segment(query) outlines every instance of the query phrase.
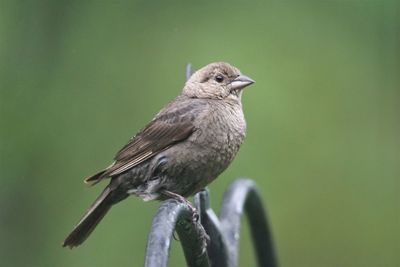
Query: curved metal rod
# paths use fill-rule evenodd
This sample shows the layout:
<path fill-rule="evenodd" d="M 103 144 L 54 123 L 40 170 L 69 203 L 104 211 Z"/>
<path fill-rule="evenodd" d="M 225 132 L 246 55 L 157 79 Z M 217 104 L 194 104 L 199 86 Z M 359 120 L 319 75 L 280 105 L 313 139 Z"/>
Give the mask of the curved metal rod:
<path fill-rule="evenodd" d="M 201 224 L 193 219 L 193 214 L 187 205 L 172 199 L 170 199 L 163 202 L 157 212 L 157 213 L 153 219 L 151 230 L 148 239 L 144 267 L 165 267 L 167 266 L 170 243 L 174 230 L 176 230 L 178 234 L 185 255 L 187 266 L 194 267 L 208 267 L 209 265 L 206 247 L 207 234 Z"/>
<path fill-rule="evenodd" d="M 230 266 L 237 266 L 238 244 L 240 233 L 240 221 L 243 211 L 245 211 L 248 218 L 255 249 L 258 263 L 259 266 L 269 266 L 273 267 L 277 266 L 277 263 L 272 241 L 272 236 L 269 230 L 267 222 L 267 217 L 263 207 L 261 199 L 256 189 L 255 183 L 253 181 L 246 179 L 238 179 L 228 188 L 224 195 L 222 203 L 220 218 L 223 234 L 227 242 L 230 258 Z"/>
<path fill-rule="evenodd" d="M 188 63 L 186 66 L 186 70 L 185 74 L 186 76 L 186 80 L 188 80 L 192 74 L 192 67 L 191 63 Z"/>
<path fill-rule="evenodd" d="M 209 242 L 207 246 L 207 250 L 211 266 L 215 267 L 222 266 L 231 267 L 229 251 L 227 247 L 227 242 L 225 238 L 221 229 L 221 224 L 217 216 L 212 209 L 210 203 L 210 199 L 208 189 L 206 189 L 198 193 L 194 197 L 194 202 L 199 213 L 201 223 L 206 231 L 210 238 Z"/>

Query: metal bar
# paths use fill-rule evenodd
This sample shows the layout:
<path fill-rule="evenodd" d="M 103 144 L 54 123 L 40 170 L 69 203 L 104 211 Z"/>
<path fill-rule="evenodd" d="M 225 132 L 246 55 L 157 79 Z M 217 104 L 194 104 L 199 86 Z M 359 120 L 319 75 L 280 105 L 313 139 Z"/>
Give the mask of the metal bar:
<path fill-rule="evenodd" d="M 186 66 L 186 74 L 185 72 L 186 76 L 186 80 L 188 80 L 192 74 L 192 66 L 189 62 Z"/>
<path fill-rule="evenodd" d="M 151 230 L 148 239 L 144 267 L 165 267 L 167 266 L 170 244 L 173 232 L 176 229 L 186 258 L 187 266 L 194 267 L 209 267 L 208 257 L 206 249 L 206 245 L 207 235 L 199 222 L 193 220 L 193 215 L 186 203 L 181 203 L 175 200 L 171 199 L 163 202 L 157 212 L 153 220 Z"/>
<path fill-rule="evenodd" d="M 208 188 L 194 195 L 194 202 L 199 213 L 200 217 L 200 221 L 210 238 L 207 248 L 208 256 L 209 256 L 210 266 L 214 267 L 223 266 L 231 266 L 229 263 L 230 256 L 228 254 L 227 243 L 221 229 L 220 221 L 214 212 L 211 208 L 209 195 Z"/>
<path fill-rule="evenodd" d="M 263 207 L 261 199 L 256 189 L 255 183 L 253 181 L 246 179 L 238 179 L 232 184 L 225 193 L 222 204 L 220 219 L 223 234 L 226 239 L 230 258 L 229 266 L 237 266 L 238 256 L 238 245 L 240 233 L 240 219 L 244 210 L 248 218 L 254 243 L 254 248 L 256 252 L 257 260 L 259 266 L 265 266 L 274 267 L 278 265 L 276 259 L 272 240 L 272 236 L 269 230 L 267 222 L 267 217 Z"/>

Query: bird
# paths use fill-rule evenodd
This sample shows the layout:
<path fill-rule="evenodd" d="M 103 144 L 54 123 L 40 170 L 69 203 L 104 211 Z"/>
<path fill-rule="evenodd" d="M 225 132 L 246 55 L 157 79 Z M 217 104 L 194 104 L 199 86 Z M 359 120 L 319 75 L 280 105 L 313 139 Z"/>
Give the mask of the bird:
<path fill-rule="evenodd" d="M 134 136 L 117 152 L 111 165 L 97 173 L 85 179 L 86 183 L 93 185 L 110 177 L 110 182 L 87 210 L 63 243 L 63 247 L 72 248 L 78 246 L 84 242 L 113 205 L 132 195 L 142 198 L 144 201 L 157 200 L 161 201 L 171 198 L 183 201 L 203 189 L 223 172 L 233 160 L 245 138 L 246 126 L 241 100 L 243 89 L 256 82 L 247 76 L 242 74 L 239 69 L 226 62 L 215 62 L 207 65 L 193 73 L 186 82 L 181 93 L 158 112 L 152 120 Z"/>

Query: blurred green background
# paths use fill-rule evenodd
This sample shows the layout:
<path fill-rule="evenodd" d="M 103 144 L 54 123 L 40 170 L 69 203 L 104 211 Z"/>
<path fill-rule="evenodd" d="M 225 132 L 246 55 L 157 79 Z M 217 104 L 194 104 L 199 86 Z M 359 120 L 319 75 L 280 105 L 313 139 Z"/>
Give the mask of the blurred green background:
<path fill-rule="evenodd" d="M 0 1 L 0 167 L 1 171 L 0 204 L 0 266 L 142 266 L 147 234 L 159 203 L 145 203 L 139 199 L 131 198 L 115 206 L 84 245 L 74 250 L 61 248 L 61 242 L 106 183 L 90 188 L 83 185 L 82 179 L 109 164 L 115 152 L 165 104 L 179 93 L 183 85 L 185 64 L 190 61 L 195 69 L 219 60 L 230 62 L 258 82 L 245 90 L 243 100 L 248 126 L 247 139 L 232 166 L 210 186 L 214 208 L 218 211 L 223 191 L 238 176 L 250 177 L 257 182 L 268 210 L 281 266 L 372 266 L 400 266 L 400 116 L 400 5 L 398 1 L 345 1 L 49 1 Z M 256 265 L 245 219 L 241 239 L 240 266 Z M 174 241 L 169 266 L 185 266 L 178 242 Z"/>

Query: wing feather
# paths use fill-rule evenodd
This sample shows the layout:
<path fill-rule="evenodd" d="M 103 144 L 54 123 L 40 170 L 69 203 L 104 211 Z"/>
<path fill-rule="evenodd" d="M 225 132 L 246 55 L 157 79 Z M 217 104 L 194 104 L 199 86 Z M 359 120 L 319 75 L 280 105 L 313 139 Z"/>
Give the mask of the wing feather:
<path fill-rule="evenodd" d="M 188 138 L 195 130 L 193 122 L 198 114 L 200 113 L 198 107 L 203 106 L 203 103 L 189 104 L 181 103 L 181 105 L 174 109 L 168 109 L 168 106 L 161 112 L 144 128 L 135 136 L 131 138 L 127 144 L 115 155 L 113 164 L 103 171 L 86 179 L 86 182 L 94 184 L 106 177 L 110 177 L 115 176 L 124 172 L 151 158 L 171 146 Z"/>

